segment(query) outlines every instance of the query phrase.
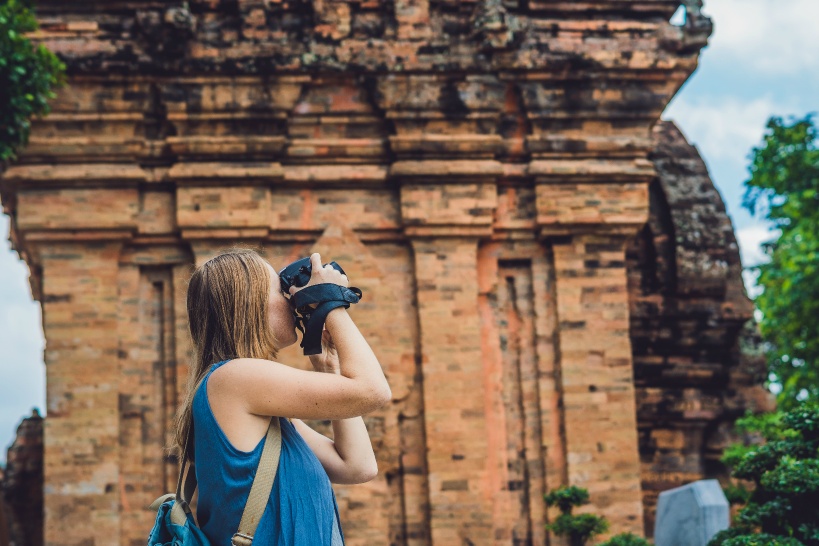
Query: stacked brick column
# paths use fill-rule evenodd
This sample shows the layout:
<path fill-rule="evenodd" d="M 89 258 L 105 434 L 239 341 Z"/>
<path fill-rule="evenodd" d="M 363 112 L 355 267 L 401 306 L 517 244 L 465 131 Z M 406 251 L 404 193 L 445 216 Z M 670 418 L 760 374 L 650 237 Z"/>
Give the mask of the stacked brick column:
<path fill-rule="evenodd" d="M 477 544 L 492 534 L 492 503 L 498 484 L 492 483 L 487 461 L 493 459 L 492 431 L 487 428 L 487 398 L 481 346 L 481 327 L 478 309 L 478 277 L 477 260 L 478 236 L 489 232 L 496 199 L 494 184 L 486 182 L 449 185 L 440 182 L 423 185 L 406 178 L 401 193 L 402 216 L 405 232 L 411 237 L 413 248 L 423 376 L 430 503 L 430 530 L 433 544 L 460 543 L 467 539 Z M 435 180 L 436 172 L 416 173 L 412 176 Z"/>
<path fill-rule="evenodd" d="M 641 532 L 640 469 L 637 456 L 636 414 L 628 315 L 623 309 L 627 302 L 628 294 L 625 286 L 624 239 L 601 236 L 582 236 L 554 246 L 558 314 L 561 333 L 559 343 L 568 468 L 568 481 L 588 488 L 595 499 L 596 507 L 609 519 L 623 523 L 633 532 Z"/>
<path fill-rule="evenodd" d="M 414 241 L 415 264 L 423 366 L 427 451 L 431 513 L 429 522 L 433 544 L 459 543 L 466 537 L 475 542 L 492 531 L 491 519 L 493 490 L 488 482 L 486 462 L 491 448 L 485 413 L 484 378 L 480 348 L 480 327 L 477 309 L 476 241 L 455 239 Z"/>
<path fill-rule="evenodd" d="M 88 244 L 52 242 L 42 246 L 39 255 L 42 271 L 43 326 L 48 338 L 45 352 L 48 414 L 44 432 L 45 530 L 45 542 L 72 544 L 85 542 L 104 543 L 119 535 L 122 523 L 122 498 L 127 484 L 121 479 L 120 376 L 118 362 L 117 322 L 119 301 L 117 290 L 118 260 L 121 242 L 99 242 Z M 66 526 L 61 524 L 67 513 L 73 521 L 89 523 Z"/>
<path fill-rule="evenodd" d="M 594 174 L 555 161 L 538 163 L 537 220 L 542 236 L 551 241 L 556 283 L 556 309 L 558 318 L 560 375 L 563 404 L 568 482 L 588 487 L 598 509 L 610 519 L 637 533 L 642 531 L 639 458 L 637 452 L 635 391 L 633 384 L 632 350 L 629 336 L 628 297 L 625 264 L 625 245 L 628 237 L 646 222 L 648 213 L 648 184 L 654 172 L 649 163 L 638 161 L 631 162 L 617 161 L 599 165 Z M 599 177 L 604 173 L 611 182 L 602 182 Z"/>

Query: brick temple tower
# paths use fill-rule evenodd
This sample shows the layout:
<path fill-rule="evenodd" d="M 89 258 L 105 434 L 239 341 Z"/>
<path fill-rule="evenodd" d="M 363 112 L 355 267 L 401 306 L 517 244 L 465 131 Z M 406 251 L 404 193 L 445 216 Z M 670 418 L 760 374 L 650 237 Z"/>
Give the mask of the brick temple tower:
<path fill-rule="evenodd" d="M 50 546 L 142 544 L 154 516 L 143 507 L 175 484 L 176 463 L 162 452 L 187 369 L 189 351 L 184 295 L 191 267 L 236 242 L 261 247 L 276 268 L 315 250 L 341 263 L 367 296 L 351 313 L 379 355 L 392 386 L 394 402 L 367 418 L 381 468 L 378 478 L 368 485 L 336 488 L 349 545 L 545 544 L 548 513 L 542 494 L 569 482 L 590 489 L 594 511 L 610 519 L 613 530 L 641 532 L 659 488 L 702 475 L 726 409 L 742 410 L 735 398 L 736 335 L 751 311 L 740 284 L 736 246 L 726 214 L 699 159 L 673 126 L 655 125 L 668 102 L 693 70 L 712 27 L 693 2 L 683 27 L 668 23 L 680 0 L 191 0 L 187 2 L 40 0 L 41 40 L 68 64 L 69 82 L 46 119 L 36 122 L 28 149 L 0 180 L 13 243 L 32 270 L 32 295 L 42 304 L 47 376 L 47 415 L 44 434 L 45 540 Z M 701 239 L 687 239 L 685 209 L 709 210 L 714 219 Z M 294 349 L 283 360 L 300 366 L 302 360 Z"/>

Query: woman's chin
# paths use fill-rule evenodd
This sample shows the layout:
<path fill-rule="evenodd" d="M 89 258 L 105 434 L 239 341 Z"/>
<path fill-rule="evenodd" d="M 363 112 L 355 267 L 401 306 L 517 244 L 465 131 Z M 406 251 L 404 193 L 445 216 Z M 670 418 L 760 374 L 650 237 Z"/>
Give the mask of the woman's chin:
<path fill-rule="evenodd" d="M 288 347 L 293 345 L 298 342 L 298 336 L 295 332 L 294 334 L 291 341 L 287 344 Z"/>
<path fill-rule="evenodd" d="M 275 343 L 277 352 L 287 348 L 293 345 L 298 342 L 298 336 L 295 330 L 290 338 L 284 339 L 275 336 Z"/>

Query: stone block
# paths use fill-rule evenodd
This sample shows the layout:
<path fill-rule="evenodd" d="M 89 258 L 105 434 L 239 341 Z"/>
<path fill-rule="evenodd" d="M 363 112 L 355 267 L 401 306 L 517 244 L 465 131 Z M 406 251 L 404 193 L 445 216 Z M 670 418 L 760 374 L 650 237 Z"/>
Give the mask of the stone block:
<path fill-rule="evenodd" d="M 405 226 L 434 225 L 483 226 L 490 228 L 492 221 L 492 215 L 497 203 L 496 187 L 492 184 L 429 185 L 406 184 L 401 187 L 401 208 L 402 220 Z"/>
<path fill-rule="evenodd" d="M 100 229 L 132 229 L 136 227 L 139 210 L 138 190 L 134 189 L 61 189 L 59 190 L 32 190 L 20 191 L 17 196 L 20 219 L 18 224 L 20 228 L 28 231 L 45 230 Z"/>
<path fill-rule="evenodd" d="M 555 183 L 553 184 L 539 184 L 536 188 L 537 222 L 544 234 L 576 229 L 582 230 L 594 226 L 607 225 L 613 228 L 623 227 L 635 231 L 644 224 L 648 217 L 648 183 L 608 184 L 572 183 Z"/>
<path fill-rule="evenodd" d="M 262 187 L 186 187 L 177 189 L 177 223 L 182 228 L 190 227 L 205 228 L 238 228 L 267 227 L 270 223 L 270 189 Z"/>
<path fill-rule="evenodd" d="M 657 516 L 654 537 L 656 546 L 705 546 L 716 533 L 729 527 L 730 521 L 730 507 L 718 481 L 713 479 L 698 481 L 684 486 L 660 493 L 657 508 Z"/>

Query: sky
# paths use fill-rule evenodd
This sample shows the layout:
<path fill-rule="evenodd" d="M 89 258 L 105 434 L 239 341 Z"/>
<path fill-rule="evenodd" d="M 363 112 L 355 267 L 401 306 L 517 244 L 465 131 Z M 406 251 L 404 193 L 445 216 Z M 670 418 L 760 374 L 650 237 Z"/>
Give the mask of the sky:
<path fill-rule="evenodd" d="M 759 243 L 771 238 L 769 227 L 742 207 L 743 182 L 747 179 L 748 153 L 761 142 L 767 120 L 773 115 L 786 118 L 819 111 L 819 0 L 705 0 L 704 12 L 713 18 L 715 28 L 708 47 L 702 52 L 698 69 L 672 101 L 663 116 L 676 122 L 705 159 L 715 184 L 722 195 L 735 228 L 745 266 L 754 265 L 764 258 Z"/>
<path fill-rule="evenodd" d="M 699 68 L 672 101 L 663 116 L 676 122 L 704 157 L 713 179 L 725 202 L 736 231 L 744 266 L 754 265 L 764 258 L 759 244 L 772 237 L 769 227 L 741 207 L 743 182 L 747 177 L 747 157 L 752 147 L 760 143 L 769 116 L 802 116 L 819 108 L 819 0 L 705 0 L 704 12 L 714 19 L 715 29 L 708 46 L 702 53 Z M 4 355 L 0 363 L 0 464 L 5 460 L 7 446 L 13 441 L 17 425 L 34 407 L 45 410 L 45 373 L 43 361 L 43 340 L 39 305 L 31 301 L 27 267 L 10 248 L 7 238 L 9 218 L 0 214 L 0 343 Z M 754 293 L 752 275 L 746 274 L 746 283 Z"/>

